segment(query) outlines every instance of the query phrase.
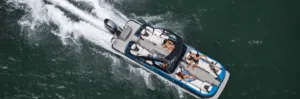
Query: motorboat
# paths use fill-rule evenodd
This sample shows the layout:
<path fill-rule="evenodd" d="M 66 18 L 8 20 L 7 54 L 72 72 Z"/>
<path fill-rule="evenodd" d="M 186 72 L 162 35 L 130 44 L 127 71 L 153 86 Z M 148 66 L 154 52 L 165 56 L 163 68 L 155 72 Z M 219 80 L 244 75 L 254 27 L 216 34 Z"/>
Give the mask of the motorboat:
<path fill-rule="evenodd" d="M 109 19 L 105 19 L 104 22 L 105 27 L 111 32 L 114 36 L 111 41 L 111 46 L 119 55 L 143 68 L 148 71 L 169 82 L 177 86 L 181 89 L 197 98 L 206 99 L 217 99 L 220 95 L 225 87 L 228 81 L 230 74 L 224 67 L 222 64 L 183 42 L 183 41 L 179 36 L 172 32 L 166 29 L 162 28 L 155 28 L 148 24 L 143 24 L 135 20 L 129 20 L 122 28 Z"/>

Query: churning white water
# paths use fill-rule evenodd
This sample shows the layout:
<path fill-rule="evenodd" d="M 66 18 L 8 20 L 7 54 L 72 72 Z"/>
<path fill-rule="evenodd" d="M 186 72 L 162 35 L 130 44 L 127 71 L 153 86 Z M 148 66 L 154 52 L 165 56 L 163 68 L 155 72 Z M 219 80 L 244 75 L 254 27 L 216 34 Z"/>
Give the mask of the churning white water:
<path fill-rule="evenodd" d="M 22 28 L 26 28 L 34 32 L 30 34 L 27 34 L 31 36 L 38 33 L 41 26 L 53 24 L 57 26 L 57 29 L 50 31 L 55 35 L 59 37 L 63 44 L 68 44 L 67 40 L 71 39 L 75 41 L 80 37 L 84 37 L 85 39 L 114 53 L 116 52 L 111 48 L 111 38 L 113 37 L 105 28 L 103 22 L 104 18 L 109 18 L 121 26 L 125 25 L 125 24 L 128 19 L 126 16 L 121 13 L 110 4 L 106 3 L 105 1 L 93 0 L 72 0 L 73 2 L 77 2 L 84 3 L 93 8 L 91 12 L 87 12 L 82 10 L 75 6 L 67 0 L 7 0 L 7 4 L 11 5 L 17 9 L 23 9 L 27 13 L 18 21 Z M 151 74 L 142 69 L 139 68 L 135 68 L 128 66 L 125 67 L 129 67 L 129 71 L 138 75 L 142 75 L 145 81 L 146 86 L 153 90 L 155 89 L 151 81 L 150 76 Z M 78 21 L 75 21 L 71 18 L 67 16 L 65 12 L 60 9 L 63 9 L 73 14 L 82 20 Z M 112 57 L 108 53 L 103 53 L 103 55 L 108 57 L 112 60 L 116 60 L 116 57 Z M 138 16 L 136 17 L 143 18 L 146 20 L 151 20 L 151 18 L 158 18 L 152 16 L 140 17 Z M 182 97 L 182 91 L 179 90 L 180 97 Z M 118 61 L 112 61 L 113 63 L 118 64 Z M 45 2 L 46 1 L 50 2 L 50 4 Z M 123 66 L 119 68 L 123 68 Z M 169 85 L 173 84 L 166 84 Z"/>

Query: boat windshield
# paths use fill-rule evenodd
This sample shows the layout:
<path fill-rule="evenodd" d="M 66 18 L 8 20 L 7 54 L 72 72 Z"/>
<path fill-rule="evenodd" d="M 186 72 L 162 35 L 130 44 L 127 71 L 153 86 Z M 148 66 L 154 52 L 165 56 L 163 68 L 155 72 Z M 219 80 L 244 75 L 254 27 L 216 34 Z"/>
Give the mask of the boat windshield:
<path fill-rule="evenodd" d="M 175 48 L 173 49 L 169 55 L 164 58 L 169 64 L 168 68 L 166 70 L 167 73 L 173 73 L 177 67 L 185 53 L 187 48 L 186 47 L 183 43 L 183 40 L 178 36 L 173 33 L 170 32 L 171 35 L 168 35 L 171 37 L 172 35 L 175 39 L 176 38 L 175 44 Z"/>
<path fill-rule="evenodd" d="M 174 44 L 174 46 L 171 52 L 167 51 L 167 53 L 163 52 L 158 54 L 159 56 L 163 56 L 163 58 L 159 59 L 163 62 L 165 62 L 169 65 L 163 69 L 161 69 L 167 73 L 173 73 L 177 67 L 186 51 L 187 48 L 186 47 L 183 43 L 183 40 L 177 35 L 173 33 L 172 32 L 165 29 L 159 28 L 154 28 L 149 25 L 145 24 L 141 27 L 145 27 L 140 30 L 134 35 L 140 36 L 144 39 L 148 39 L 150 41 L 154 43 L 162 43 L 156 41 L 161 41 L 154 38 L 152 41 L 153 37 L 151 39 L 147 38 L 149 35 L 149 33 L 147 37 L 144 33 L 142 37 L 141 35 L 144 28 L 147 31 L 153 31 L 156 33 L 162 33 L 157 35 L 161 35 L 160 36 L 164 35 L 168 37 L 168 40 L 171 40 Z M 147 49 L 151 51 L 152 51 L 151 49 L 157 50 L 155 48 L 155 46 L 150 46 L 150 45 L 148 46 L 143 46 Z M 141 43 L 142 45 L 146 45 L 148 44 L 143 44 L 146 42 L 141 42 L 144 40 L 140 40 L 139 43 Z M 159 52 L 153 52 L 157 54 Z"/>

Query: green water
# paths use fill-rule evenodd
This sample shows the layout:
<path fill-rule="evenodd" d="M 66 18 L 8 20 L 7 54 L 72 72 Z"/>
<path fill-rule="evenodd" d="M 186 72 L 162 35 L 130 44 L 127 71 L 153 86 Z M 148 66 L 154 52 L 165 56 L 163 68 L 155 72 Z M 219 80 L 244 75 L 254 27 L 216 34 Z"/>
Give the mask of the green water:
<path fill-rule="evenodd" d="M 279 2 L 272 0 L 240 0 L 236 1 L 226 0 L 133 0 L 124 1 L 116 2 L 109 1 L 115 8 L 130 18 L 142 21 L 147 21 L 151 24 L 169 29 L 175 32 L 183 38 L 186 43 L 193 46 L 202 52 L 217 60 L 223 64 L 231 74 L 230 80 L 219 99 L 298 99 L 300 94 L 298 85 L 300 81 L 297 79 L 299 68 L 294 52 L 297 49 L 288 47 L 296 41 L 295 37 L 290 34 L 289 26 L 286 21 L 285 2 Z M 20 22 L 28 12 L 13 7 L 4 1 L 0 1 L 0 79 L 0 99 L 30 99 L 35 98 L 42 99 L 46 99 L 50 98 L 55 99 L 62 98 L 71 99 L 193 99 L 193 97 L 185 93 L 180 91 L 171 85 L 146 72 L 127 61 L 119 57 L 84 38 L 78 38 L 76 43 L 63 44 L 59 37 L 50 32 L 58 27 L 54 25 L 40 25 L 36 31 L 25 29 L 31 27 L 21 27 Z"/>

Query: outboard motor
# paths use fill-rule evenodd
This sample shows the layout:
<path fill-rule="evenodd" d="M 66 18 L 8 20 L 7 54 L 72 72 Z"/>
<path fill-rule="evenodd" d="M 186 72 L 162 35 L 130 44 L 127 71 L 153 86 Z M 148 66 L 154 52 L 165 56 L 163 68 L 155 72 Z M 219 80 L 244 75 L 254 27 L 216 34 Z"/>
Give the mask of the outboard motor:
<path fill-rule="evenodd" d="M 121 34 L 121 31 L 117 29 L 120 28 L 112 21 L 108 19 L 105 19 L 104 22 L 105 27 L 113 34 L 116 34 L 117 36 Z"/>

